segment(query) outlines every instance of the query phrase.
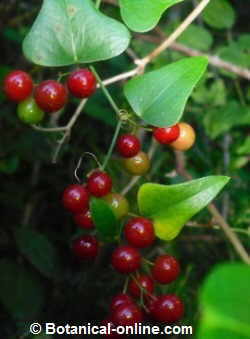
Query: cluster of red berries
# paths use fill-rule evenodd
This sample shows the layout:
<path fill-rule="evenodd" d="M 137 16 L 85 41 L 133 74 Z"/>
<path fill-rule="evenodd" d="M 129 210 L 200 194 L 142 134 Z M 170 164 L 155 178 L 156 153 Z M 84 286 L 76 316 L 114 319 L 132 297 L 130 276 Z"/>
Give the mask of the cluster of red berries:
<path fill-rule="evenodd" d="M 4 81 L 4 92 L 9 99 L 18 103 L 18 107 L 17 110 L 19 118 L 24 122 L 30 124 L 34 124 L 40 122 L 44 117 L 44 113 L 53 113 L 58 111 L 64 107 L 68 100 L 68 91 L 75 97 L 80 98 L 86 98 L 92 95 L 96 89 L 96 79 L 91 71 L 87 69 L 77 69 L 70 74 L 67 79 L 66 85 L 62 84 L 58 81 L 52 80 L 46 80 L 35 86 L 32 79 L 28 73 L 20 70 L 13 71 L 7 75 Z"/>

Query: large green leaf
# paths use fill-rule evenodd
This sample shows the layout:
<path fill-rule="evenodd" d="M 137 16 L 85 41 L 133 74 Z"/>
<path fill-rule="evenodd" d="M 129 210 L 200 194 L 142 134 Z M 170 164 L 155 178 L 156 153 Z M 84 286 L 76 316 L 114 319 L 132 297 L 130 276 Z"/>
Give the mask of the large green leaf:
<path fill-rule="evenodd" d="M 119 22 L 106 16 L 97 10 L 91 0 L 44 0 L 42 8 L 30 31 L 24 40 L 23 45 L 23 50 L 26 57 L 36 64 L 44 66 L 62 66 L 80 63 L 87 63 L 112 58 L 122 53 L 128 46 L 130 39 L 130 35 L 126 27 Z"/>
<path fill-rule="evenodd" d="M 145 32 L 150 30 L 154 28 L 157 24 L 165 10 L 170 7 L 184 0 L 131 0 L 119 0 L 122 18 L 129 28 L 134 31 L 139 32 Z"/>
<path fill-rule="evenodd" d="M 0 278 L 0 301 L 2 302 L 6 309 L 14 318 L 25 321 L 26 320 L 30 321 L 33 318 L 38 315 L 42 308 L 44 303 L 44 291 L 43 287 L 40 282 L 34 274 L 30 272 L 25 268 L 21 265 L 17 265 L 16 263 L 5 259 L 0 260 L 0 269 L 1 273 Z"/>
<path fill-rule="evenodd" d="M 112 210 L 108 204 L 103 200 L 99 198 L 93 198 L 91 199 L 90 208 L 92 217 L 99 236 L 102 240 L 106 242 L 113 241 L 116 239 L 119 234 L 119 227 L 118 222 Z"/>
<path fill-rule="evenodd" d="M 34 231 L 27 229 L 18 229 L 15 233 L 16 242 L 18 247 L 20 251 L 26 258 L 33 265 L 44 275 L 49 278 L 57 278 L 61 267 L 60 263 L 59 256 L 55 249 L 45 236 Z"/>
<path fill-rule="evenodd" d="M 250 339 L 250 291 L 249 287 L 250 277 L 250 267 L 240 263 L 231 263 L 218 266 L 207 278 L 201 291 L 200 299 L 202 315 L 201 322 L 198 332 L 198 339 Z"/>
<path fill-rule="evenodd" d="M 235 14 L 234 10 L 231 5 L 227 0 L 210 0 L 209 4 L 207 6 L 204 11 L 203 10 L 202 16 L 205 22 L 209 25 L 214 28 L 221 29 L 231 28 L 233 25 L 235 21 Z"/>
<path fill-rule="evenodd" d="M 179 121 L 183 113 L 186 102 L 194 87 L 201 77 L 205 70 L 207 65 L 207 59 L 203 57 L 193 57 L 191 58 L 186 58 L 159 69 L 137 77 L 127 82 L 124 89 L 125 95 L 136 114 L 149 124 L 161 127 L 169 126 L 173 125 Z"/>
<path fill-rule="evenodd" d="M 210 203 L 210 202 L 228 182 L 229 178 L 224 176 L 209 176 L 199 179 L 190 181 L 185 183 L 173 185 L 163 185 L 151 183 L 147 183 L 141 186 L 138 193 L 138 202 L 140 213 L 145 216 L 153 219 L 156 235 L 163 240 L 171 240 L 175 238 L 189 219 Z"/>

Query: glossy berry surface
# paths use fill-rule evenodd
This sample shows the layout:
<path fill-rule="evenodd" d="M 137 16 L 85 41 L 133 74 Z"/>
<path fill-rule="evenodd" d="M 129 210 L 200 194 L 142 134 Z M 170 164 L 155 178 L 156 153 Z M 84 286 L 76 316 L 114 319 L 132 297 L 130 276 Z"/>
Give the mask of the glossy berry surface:
<path fill-rule="evenodd" d="M 48 81 L 44 81 L 37 86 L 34 91 L 34 95 L 37 105 L 44 111 L 48 113 L 52 113 L 57 111 L 61 109 L 67 103 L 68 95 L 66 90 L 64 86 L 60 83 L 54 80 L 46 80 Z"/>
<path fill-rule="evenodd" d="M 173 323 L 179 320 L 183 317 L 184 311 L 184 305 L 180 299 L 175 295 L 174 294 L 171 294 L 167 295 L 163 295 L 159 296 L 153 304 L 152 307 L 152 316 L 153 316 L 155 320 L 162 322 L 171 323 Z"/>
<path fill-rule="evenodd" d="M 24 100 L 19 103 L 17 108 L 17 112 L 19 119 L 25 123 L 30 124 L 35 124 L 40 122 L 44 117 L 44 113 L 37 105 L 35 101 L 32 97 L 30 97 Z"/>
<path fill-rule="evenodd" d="M 169 255 L 159 255 L 161 256 L 157 257 L 153 267 L 152 268 L 151 272 L 153 277 L 158 283 L 165 284 L 171 283 L 173 281 L 179 276 L 180 271 L 180 267 L 178 262 L 173 256 Z"/>
<path fill-rule="evenodd" d="M 119 293 L 113 297 L 111 301 L 110 308 L 111 313 L 113 312 L 121 305 L 134 303 L 132 298 L 127 294 L 123 293 Z"/>
<path fill-rule="evenodd" d="M 72 244 L 72 250 L 75 255 L 78 259 L 93 259 L 97 256 L 98 252 L 99 246 L 97 239 L 93 236 L 89 235 L 84 235 L 86 236 L 81 236 L 75 239 Z"/>
<path fill-rule="evenodd" d="M 153 224 L 151 220 L 143 217 L 134 217 L 136 218 L 131 218 L 126 224 L 124 230 L 125 237 L 129 244 L 135 247 L 142 248 L 152 245 L 155 239 L 155 234 Z"/>
<path fill-rule="evenodd" d="M 147 275 L 143 274 L 144 275 L 136 276 L 136 280 L 132 279 L 129 284 L 128 289 L 130 293 L 133 297 L 135 297 L 139 298 L 142 294 L 147 295 L 147 294 L 151 295 L 153 293 L 154 289 L 154 283 L 151 277 Z"/>
<path fill-rule="evenodd" d="M 196 135 L 195 137 L 195 132 L 191 125 L 183 122 L 178 124 L 180 129 L 180 133 L 178 138 L 175 141 L 170 144 L 174 149 L 182 151 L 185 151 L 191 148 L 193 145 L 195 141 Z"/>
<path fill-rule="evenodd" d="M 33 88 L 33 82 L 31 78 L 28 73 L 25 72 L 20 70 L 16 70 L 8 74 L 4 80 L 4 91 L 7 97 L 11 100 L 17 102 L 24 100 L 30 96 L 32 92 Z"/>
<path fill-rule="evenodd" d="M 115 325 L 120 326 L 126 326 L 133 325 L 136 323 L 142 322 L 143 318 L 143 314 L 140 308 L 135 304 L 125 304 L 117 307 L 113 313 L 112 316 L 113 322 L 114 320 Z"/>
<path fill-rule="evenodd" d="M 117 145 L 116 145 L 118 153 L 123 157 L 128 158 L 135 156 L 140 151 L 141 145 L 139 140 L 135 135 L 129 134 L 124 134 L 119 137 L 117 141 Z"/>
<path fill-rule="evenodd" d="M 90 210 L 88 209 L 86 209 L 79 213 L 76 213 L 74 216 L 74 220 L 75 224 L 79 226 L 80 228 L 87 229 L 92 229 L 94 228 L 94 224 L 92 219 Z"/>
<path fill-rule="evenodd" d="M 113 211 L 116 217 L 119 219 L 127 215 L 129 211 L 129 204 L 126 198 L 120 194 L 116 193 L 110 193 L 106 195 L 103 198 L 109 205 Z"/>
<path fill-rule="evenodd" d="M 138 154 L 133 157 L 124 159 L 123 163 L 126 170 L 131 174 L 141 176 L 139 175 L 143 175 L 148 172 L 148 171 L 150 167 L 150 161 L 147 154 L 144 152 L 140 151 Z"/>
<path fill-rule="evenodd" d="M 63 193 L 62 202 L 65 208 L 71 212 L 75 213 L 80 212 L 88 208 L 89 199 L 89 195 L 87 189 L 82 185 L 76 184 L 68 186 Z"/>
<path fill-rule="evenodd" d="M 90 96 L 95 92 L 96 88 L 96 79 L 93 73 L 89 70 L 85 68 L 83 69 L 79 69 L 72 72 L 68 78 L 67 83 L 68 88 L 72 95 L 78 98 L 85 98 Z"/>
<path fill-rule="evenodd" d="M 138 250 L 130 246 L 123 245 L 115 249 L 115 250 L 112 255 L 112 265 L 118 272 L 123 273 L 130 273 L 135 271 L 140 267 L 141 261 L 141 256 Z"/>
<path fill-rule="evenodd" d="M 175 125 L 170 127 L 156 128 L 154 129 L 153 133 L 153 137 L 161 144 L 169 144 L 173 142 L 179 137 L 180 133 L 180 129 L 178 124 Z"/>
<path fill-rule="evenodd" d="M 90 175 L 87 181 L 87 187 L 90 193 L 95 196 L 97 197 L 101 197 L 106 195 L 109 193 L 110 193 L 112 186 L 112 180 L 109 175 L 105 172 L 98 170 L 96 170 Z"/>

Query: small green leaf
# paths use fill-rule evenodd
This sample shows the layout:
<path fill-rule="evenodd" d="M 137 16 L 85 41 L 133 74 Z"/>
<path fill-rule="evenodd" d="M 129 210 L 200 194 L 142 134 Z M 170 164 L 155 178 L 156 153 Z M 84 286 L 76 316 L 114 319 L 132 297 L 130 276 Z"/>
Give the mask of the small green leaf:
<path fill-rule="evenodd" d="M 187 221 L 193 216 L 210 203 L 211 200 L 216 196 L 229 180 L 229 178 L 224 176 L 211 176 L 175 185 L 164 185 L 149 183 L 142 185 L 138 193 L 138 205 L 141 214 L 152 219 L 153 218 L 156 234 L 160 239 L 167 240 L 172 240 L 177 236 Z"/>
<path fill-rule="evenodd" d="M 44 0 L 42 8 L 30 31 L 24 40 L 23 45 L 23 50 L 26 57 L 35 64 L 52 67 L 63 66 L 80 63 L 88 63 L 96 61 L 110 59 L 122 53 L 128 46 L 130 39 L 130 34 L 126 27 L 121 23 L 104 15 L 95 8 L 93 1 L 89 0 Z"/>
<path fill-rule="evenodd" d="M 25 268 L 19 264 L 19 265 L 12 261 L 3 258 L 0 262 L 0 269 L 1 273 L 0 278 L 0 300 L 3 304 L 8 312 L 16 319 L 23 320 L 23 321 L 28 320 L 28 321 L 38 315 L 42 308 L 44 304 L 44 289 L 41 283 L 34 274 L 30 272 Z"/>
<path fill-rule="evenodd" d="M 114 241 L 119 234 L 119 227 L 118 222 L 111 208 L 110 207 L 104 200 L 96 198 L 92 198 L 91 200 L 90 207 L 92 217 L 96 228 L 98 233 L 102 240 L 106 242 L 113 241 Z"/>
<path fill-rule="evenodd" d="M 144 32 L 148 31 L 152 29 L 156 26 L 162 15 L 166 9 L 184 0 L 132 0 L 134 1 L 128 0 L 119 0 L 120 7 L 121 11 L 121 15 L 123 20 L 130 29 L 137 32 Z"/>
<path fill-rule="evenodd" d="M 38 233 L 32 230 L 26 229 L 18 229 L 15 233 L 16 242 L 20 252 L 29 260 L 31 264 L 35 266 L 42 274 L 49 278 L 57 278 L 61 267 L 58 253 L 57 253 L 55 248 L 53 246 L 44 235 Z"/>
<path fill-rule="evenodd" d="M 229 263 L 217 266 L 207 278 L 201 291 L 200 300 L 202 314 L 201 321 L 198 331 L 197 339 L 250 339 L 250 325 L 249 321 L 250 317 L 250 291 L 249 287 L 250 275 L 250 267 L 240 263 Z"/>
<path fill-rule="evenodd" d="M 180 119 L 183 113 L 186 102 L 194 87 L 204 73 L 208 63 L 206 58 L 202 57 L 194 57 L 190 58 L 186 58 L 159 69 L 137 77 L 127 82 L 124 89 L 125 95 L 136 114 L 146 122 L 155 126 L 164 127 L 176 124 Z"/>
<path fill-rule="evenodd" d="M 202 15 L 204 21 L 210 26 L 217 29 L 223 29 L 230 28 L 234 25 L 235 21 L 235 12 L 233 8 L 230 3 L 226 0 L 210 0 L 209 4 L 207 6 L 203 12 Z"/>

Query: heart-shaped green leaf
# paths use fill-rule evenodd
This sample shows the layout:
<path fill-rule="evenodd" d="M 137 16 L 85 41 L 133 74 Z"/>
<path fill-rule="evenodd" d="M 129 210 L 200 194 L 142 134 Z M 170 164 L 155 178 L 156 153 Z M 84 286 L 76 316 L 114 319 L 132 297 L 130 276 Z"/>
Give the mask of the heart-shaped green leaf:
<path fill-rule="evenodd" d="M 94 3 L 90 0 L 44 0 L 42 8 L 30 31 L 24 40 L 23 45 L 23 50 L 26 57 L 36 64 L 53 67 L 69 65 L 79 63 L 88 63 L 111 58 L 121 54 L 128 46 L 130 39 L 130 34 L 126 27 L 121 23 L 104 15 L 95 8 Z"/>
<path fill-rule="evenodd" d="M 104 200 L 96 198 L 92 198 L 91 200 L 90 207 L 92 217 L 96 228 L 101 239 L 106 242 L 113 241 L 116 239 L 119 234 L 119 225 L 117 220 L 111 208 L 110 207 Z"/>
<path fill-rule="evenodd" d="M 149 124 L 160 127 L 171 126 L 177 123 L 180 119 L 183 113 L 186 102 L 194 87 L 201 77 L 205 70 L 208 62 L 206 58 L 202 57 L 194 57 L 190 58 L 186 58 L 159 69 L 137 77 L 127 82 L 124 89 L 125 95 L 131 106 L 137 115 Z"/>
<path fill-rule="evenodd" d="M 138 202 L 140 213 L 145 216 L 153 219 L 156 234 L 160 239 L 167 240 L 171 240 L 175 238 L 189 219 L 210 203 L 210 202 L 226 184 L 230 178 L 223 176 L 209 176 L 203 178 L 190 181 L 185 183 L 174 185 L 163 185 L 151 183 L 147 183 L 141 186 L 138 193 Z"/>
<path fill-rule="evenodd" d="M 165 10 L 170 7 L 184 0 L 123 0 L 119 0 L 122 18 L 128 27 L 132 30 L 138 32 L 145 32 L 150 30 L 154 28 L 157 24 Z"/>
<path fill-rule="evenodd" d="M 250 291 L 249 287 L 250 275 L 250 267 L 240 263 L 231 263 L 218 266 L 208 277 L 205 282 L 201 291 L 200 299 L 202 316 L 200 325 L 198 331 L 198 339 L 250 339 Z"/>

